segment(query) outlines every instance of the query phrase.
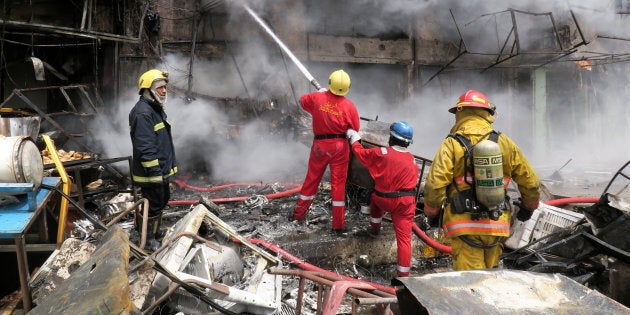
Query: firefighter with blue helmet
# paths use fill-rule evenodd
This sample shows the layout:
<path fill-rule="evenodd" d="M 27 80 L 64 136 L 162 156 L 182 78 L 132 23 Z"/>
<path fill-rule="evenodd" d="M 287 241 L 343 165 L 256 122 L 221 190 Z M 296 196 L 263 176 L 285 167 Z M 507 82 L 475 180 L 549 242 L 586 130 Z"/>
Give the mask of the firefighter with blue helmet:
<path fill-rule="evenodd" d="M 387 147 L 364 148 L 359 141 L 360 137 L 356 131 L 351 129 L 346 132 L 353 154 L 368 170 L 374 181 L 374 188 L 370 200 L 370 225 L 368 232 L 372 235 L 379 235 L 384 212 L 390 212 L 394 227 L 397 243 L 397 265 L 396 272 L 399 277 L 409 276 L 411 263 L 412 249 L 411 245 L 413 220 L 416 207 L 416 187 L 418 180 L 418 169 L 414 156 L 406 149 L 413 141 L 413 129 L 406 121 L 399 121 L 390 125 L 390 135 Z"/>

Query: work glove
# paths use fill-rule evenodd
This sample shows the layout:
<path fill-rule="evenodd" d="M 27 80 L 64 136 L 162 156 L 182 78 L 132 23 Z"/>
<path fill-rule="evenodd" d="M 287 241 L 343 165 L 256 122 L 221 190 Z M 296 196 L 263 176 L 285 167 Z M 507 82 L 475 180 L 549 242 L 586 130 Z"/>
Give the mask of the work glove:
<path fill-rule="evenodd" d="M 325 88 L 322 88 L 318 89 L 318 92 L 324 92 L 329 91 Z"/>
<path fill-rule="evenodd" d="M 516 216 L 519 221 L 524 222 L 528 221 L 531 217 L 533 213 L 534 212 L 525 208 L 520 208 Z"/>
<path fill-rule="evenodd" d="M 528 221 L 531 217 L 534 211 L 527 208 L 523 206 L 523 203 L 521 198 L 520 198 L 512 204 L 516 205 L 519 209 L 519 210 L 516 215 L 517 219 L 522 222 L 524 222 Z"/>
<path fill-rule="evenodd" d="M 361 140 L 361 138 L 358 133 L 358 132 L 352 129 L 348 129 L 346 132 L 346 137 L 349 141 L 351 145 L 355 142 Z"/>

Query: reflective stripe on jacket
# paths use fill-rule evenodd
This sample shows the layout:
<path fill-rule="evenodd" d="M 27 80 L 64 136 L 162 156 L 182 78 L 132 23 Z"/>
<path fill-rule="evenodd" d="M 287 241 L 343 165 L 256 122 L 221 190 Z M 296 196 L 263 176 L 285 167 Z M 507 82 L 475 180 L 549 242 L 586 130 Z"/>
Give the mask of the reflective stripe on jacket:
<path fill-rule="evenodd" d="M 178 172 L 171 132 L 171 127 L 167 120 L 167 117 L 161 105 L 141 97 L 129 114 L 129 120 L 130 134 L 133 148 L 132 171 L 132 180 L 140 186 L 152 183 L 159 183 L 172 180 L 172 176 Z"/>
<path fill-rule="evenodd" d="M 456 140 L 448 136 L 443 140 L 433 161 L 430 168 L 424 190 L 425 214 L 430 215 L 436 215 L 447 196 L 450 197 L 457 193 L 454 182 L 454 178 L 461 178 L 457 185 L 460 192 L 471 187 L 460 180 L 464 174 L 464 165 L 463 156 L 466 149 Z M 524 203 L 529 204 L 537 204 L 540 196 L 540 182 L 538 176 L 516 144 L 506 135 L 501 133 L 498 140 L 499 145 L 503 154 L 503 169 L 504 177 L 516 183 Z M 447 236 L 470 235 L 482 235 L 509 236 L 509 222 L 511 211 L 504 211 L 498 221 L 488 220 L 471 220 L 470 213 L 454 214 L 450 211 L 450 205 L 446 205 L 444 212 L 443 225 Z M 493 129 L 491 124 L 495 118 L 484 109 L 468 108 L 457 113 L 457 122 L 450 132 L 464 135 L 475 145 L 481 137 Z"/>

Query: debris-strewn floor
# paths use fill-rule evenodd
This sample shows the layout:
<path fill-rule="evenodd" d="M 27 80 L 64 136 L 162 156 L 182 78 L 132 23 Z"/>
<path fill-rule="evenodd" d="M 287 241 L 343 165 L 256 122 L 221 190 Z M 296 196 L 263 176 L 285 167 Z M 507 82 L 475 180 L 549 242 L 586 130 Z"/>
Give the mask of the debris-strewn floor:
<path fill-rule="evenodd" d="M 345 235 L 331 234 L 330 187 L 329 182 L 323 181 L 308 215 L 306 224 L 288 221 L 297 200 L 297 193 L 283 194 L 299 186 L 294 182 L 281 183 L 207 184 L 203 179 L 189 176 L 172 184 L 172 203 L 164 211 L 164 228 L 168 229 L 167 238 L 182 232 L 181 221 L 196 213 L 197 219 L 187 219 L 193 227 L 190 231 L 210 243 L 192 246 L 192 239 L 181 245 L 182 256 L 174 260 L 190 262 L 182 273 L 195 273 L 208 267 L 193 267 L 193 261 L 212 261 L 213 254 L 224 258 L 210 269 L 229 271 L 207 276 L 239 293 L 235 296 L 226 295 L 229 301 L 236 301 L 250 295 L 248 288 L 259 286 L 249 282 L 267 273 L 270 267 L 286 269 L 298 264 L 307 263 L 346 276 L 389 287 L 395 277 L 396 253 L 395 238 L 391 222 L 385 217 L 382 233 L 376 238 L 367 236 L 364 230 L 369 225 L 369 215 L 360 211 L 365 197 L 364 189 L 349 184 L 347 188 L 346 226 L 351 230 Z M 546 273 L 559 273 L 607 295 L 613 291 L 608 269 L 620 270 L 618 259 L 627 259 L 624 255 L 628 242 L 612 241 L 613 233 L 600 237 L 623 250 L 619 251 L 603 246 L 588 246 L 588 239 L 594 237 L 587 223 L 600 222 L 593 215 L 606 212 L 605 218 L 614 217 L 620 220 L 628 216 L 629 209 L 620 197 L 610 196 L 611 203 L 600 205 L 606 209 L 614 207 L 620 210 L 590 210 L 578 207 L 565 210 L 547 206 L 540 215 L 541 222 L 555 214 L 566 215 L 582 225 L 568 226 L 564 230 L 560 225 L 549 230 L 548 234 L 556 233 L 545 242 L 527 249 L 507 247 L 500 267 Z M 155 290 L 157 280 L 150 281 L 155 275 L 155 271 L 148 275 L 138 261 L 130 263 L 138 274 L 130 274 L 131 291 L 130 298 L 142 310 L 153 307 L 163 313 L 190 312 L 203 304 L 206 311 L 217 310 L 181 289 L 161 303 L 158 298 L 168 286 L 164 284 L 152 295 L 148 289 Z M 235 309 L 234 302 L 223 302 L 215 307 L 244 311 L 254 309 L 253 313 L 267 313 L 275 308 L 290 311 L 298 302 L 299 277 L 291 275 L 273 278 L 281 282 L 277 306 L 271 306 L 262 302 L 250 305 L 246 303 Z M 433 249 L 414 237 L 411 277 L 452 270 L 450 257 Z M 93 215 L 105 221 L 134 203 L 131 195 L 122 194 L 101 203 Z M 288 260 L 278 252 L 262 250 L 268 258 L 261 264 L 260 252 L 236 244 L 269 242 L 296 257 L 298 261 Z M 318 306 L 318 287 L 312 283 L 305 287 L 302 308 L 304 314 L 314 314 Z M 94 242 L 94 227 L 86 220 L 76 220 L 72 234 L 77 238 Z M 125 231 L 132 243 L 139 244 L 139 233 L 134 229 L 133 212 L 117 224 Z M 37 279 L 35 295 L 55 287 L 53 281 Z M 347 296 L 339 309 L 340 315 L 352 312 Z M 436 227 L 426 233 L 437 240 L 444 242 L 444 238 Z M 227 260 L 220 252 L 236 253 Z M 216 229 L 223 224 L 228 227 L 229 233 Z M 553 198 L 557 195 L 546 190 L 545 198 Z M 168 245 L 168 251 L 172 251 L 176 243 Z M 581 221 L 583 214 L 587 214 L 587 221 Z M 199 214 L 200 207 L 208 211 Z M 571 246 L 556 246 L 563 242 Z M 79 258 L 72 258 L 79 266 Z M 573 184 L 557 183 L 569 187 Z M 586 237 L 580 242 L 576 237 Z M 56 272 L 66 270 L 59 267 Z M 418 226 L 422 217 L 418 216 Z M 615 290 L 622 288 L 617 284 Z M 606 185 L 598 183 L 597 187 Z"/>
<path fill-rule="evenodd" d="M 363 263 L 359 263 L 358 259 L 361 253 L 330 252 L 327 241 L 338 240 L 349 242 L 354 239 L 364 237 L 363 231 L 369 224 L 369 214 L 360 213 L 360 201 L 364 193 L 361 188 L 349 185 L 347 191 L 346 225 L 350 230 L 347 236 L 339 236 L 331 234 L 331 211 L 330 184 L 324 180 L 307 215 L 307 225 L 299 225 L 295 222 L 291 222 L 287 219 L 292 213 L 296 203 L 298 194 L 280 198 L 267 198 L 266 195 L 293 188 L 291 185 L 285 186 L 281 183 L 275 183 L 237 186 L 215 192 L 200 192 L 178 187 L 174 190 L 172 199 L 190 200 L 205 198 L 211 200 L 231 196 L 250 196 L 246 201 L 223 203 L 219 203 L 218 216 L 233 227 L 239 234 L 249 238 L 257 238 L 273 242 L 312 263 L 339 273 L 355 277 L 367 278 L 371 281 L 387 284 L 395 277 L 395 264 L 396 260 L 395 243 L 391 244 L 394 248 L 388 252 L 387 263 L 367 266 Z M 413 268 L 416 274 L 431 272 L 436 268 L 448 268 L 450 262 L 447 256 L 442 256 L 428 248 L 424 249 L 421 242 L 415 237 Z M 170 206 L 165 213 L 165 220 L 174 221 L 189 209 L 184 206 Z M 382 238 L 395 241 L 391 222 L 385 218 Z M 204 187 L 203 183 L 191 179 L 186 183 L 198 187 Z M 309 248 L 300 248 L 299 243 L 309 243 Z M 377 261 L 383 262 L 384 258 L 379 257 Z M 313 244 L 324 244 L 319 246 L 312 247 Z M 313 255 L 317 250 L 322 253 Z"/>
<path fill-rule="evenodd" d="M 346 212 L 346 225 L 351 231 L 345 235 L 335 235 L 330 232 L 330 184 L 324 181 L 308 214 L 306 224 L 288 221 L 297 200 L 297 194 L 274 198 L 275 194 L 297 187 L 294 183 L 261 183 L 209 185 L 201 180 L 188 177 L 185 184 L 173 184 L 171 199 L 174 203 L 165 209 L 163 220 L 164 228 L 170 228 L 193 210 L 198 201 L 212 202 L 212 212 L 244 238 L 264 240 L 273 243 L 306 262 L 338 274 L 388 286 L 395 277 L 396 253 L 395 238 L 391 222 L 385 219 L 381 235 L 376 239 L 371 238 L 363 232 L 369 224 L 369 215 L 361 212 L 359 202 L 365 193 L 361 188 L 349 186 L 347 190 L 348 206 Z M 450 269 L 450 258 L 423 246 L 419 239 L 414 239 L 414 257 L 412 263 L 412 274 L 416 275 Z M 129 207 L 133 202 L 131 195 L 118 195 L 100 206 L 94 216 L 111 218 L 115 212 Z M 295 306 L 299 277 L 282 276 L 283 307 Z M 303 300 L 304 314 L 314 313 L 317 307 L 317 290 L 308 286 Z M 89 239 L 95 228 L 86 220 L 77 220 L 72 233 L 79 238 Z M 139 233 L 134 229 L 132 212 L 118 224 L 127 232 L 132 243 L 139 244 Z M 340 307 L 340 313 L 350 313 L 350 300 Z M 136 284 L 147 277 L 129 277 Z M 234 198 L 238 196 L 244 197 L 236 201 L 225 202 L 225 198 Z M 204 235 L 203 226 L 200 235 L 212 240 L 213 235 Z M 132 299 L 138 299 L 137 290 L 132 290 Z M 284 268 L 291 268 L 291 263 L 285 262 Z M 433 230 L 434 237 L 439 237 L 437 230 Z M 215 191 L 210 187 L 225 187 Z"/>

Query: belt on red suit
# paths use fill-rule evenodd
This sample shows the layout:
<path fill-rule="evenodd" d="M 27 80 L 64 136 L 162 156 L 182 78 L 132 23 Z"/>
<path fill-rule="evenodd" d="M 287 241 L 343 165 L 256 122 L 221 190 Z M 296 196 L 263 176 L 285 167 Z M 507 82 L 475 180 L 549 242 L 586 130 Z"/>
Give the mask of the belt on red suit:
<path fill-rule="evenodd" d="M 415 196 L 416 194 L 416 190 L 414 189 L 410 189 L 408 190 L 402 190 L 391 192 L 382 192 L 375 190 L 374 189 L 374 193 L 378 196 L 386 198 L 396 198 L 406 196 Z"/>
<path fill-rule="evenodd" d="M 341 138 L 346 138 L 346 135 L 344 134 L 318 134 L 320 135 L 315 135 L 314 138 L 316 140 L 326 139 Z"/>

